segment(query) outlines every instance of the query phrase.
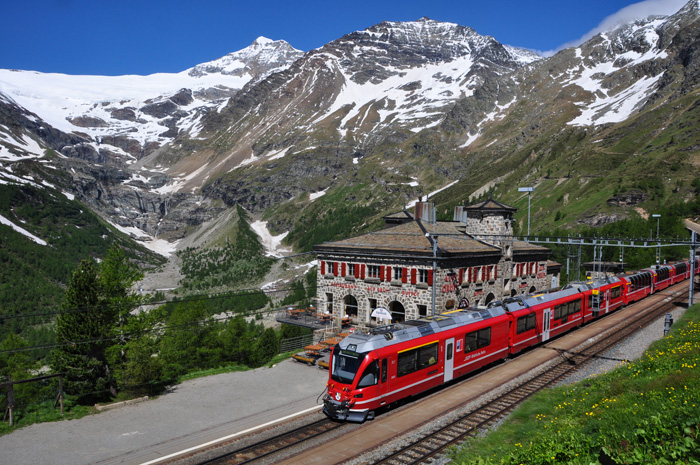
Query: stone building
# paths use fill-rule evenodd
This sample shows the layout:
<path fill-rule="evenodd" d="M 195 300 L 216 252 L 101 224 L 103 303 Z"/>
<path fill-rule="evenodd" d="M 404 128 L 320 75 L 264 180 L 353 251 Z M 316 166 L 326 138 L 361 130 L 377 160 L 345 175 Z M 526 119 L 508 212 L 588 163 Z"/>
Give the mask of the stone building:
<path fill-rule="evenodd" d="M 384 218 L 388 228 L 348 239 L 320 244 L 314 247 L 319 259 L 318 288 L 318 310 L 330 313 L 337 322 L 348 315 L 358 327 L 381 324 L 371 315 L 379 307 L 389 310 L 393 323 L 468 306 L 481 306 L 506 297 L 543 291 L 558 286 L 558 266 L 547 260 L 550 249 L 514 239 L 513 233 L 513 216 L 517 209 L 490 199 L 475 205 L 455 208 L 455 222 L 435 221 L 433 204 L 418 202 L 413 213 L 406 210 Z"/>

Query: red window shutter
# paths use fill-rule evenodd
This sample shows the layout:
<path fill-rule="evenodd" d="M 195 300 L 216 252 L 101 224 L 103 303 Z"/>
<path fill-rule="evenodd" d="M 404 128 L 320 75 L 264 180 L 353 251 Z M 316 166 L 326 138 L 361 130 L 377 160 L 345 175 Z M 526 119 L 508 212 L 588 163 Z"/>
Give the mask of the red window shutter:
<path fill-rule="evenodd" d="M 430 269 L 428 271 L 428 285 L 433 285 L 433 271 L 434 270 Z"/>
<path fill-rule="evenodd" d="M 386 275 L 385 280 L 387 281 L 391 281 L 393 277 L 392 274 L 392 267 L 388 266 L 386 268 Z"/>
<path fill-rule="evenodd" d="M 380 281 L 384 281 L 385 279 L 385 266 L 380 266 L 380 276 L 379 274 Z"/>
<path fill-rule="evenodd" d="M 363 279 L 365 278 L 365 265 L 363 264 L 361 265 L 360 266 L 360 278 Z"/>
<path fill-rule="evenodd" d="M 471 282 L 472 282 L 472 267 L 471 267 L 469 268 L 468 269 L 468 280 L 466 281 Z"/>
<path fill-rule="evenodd" d="M 417 269 L 413 268 L 411 270 L 411 284 L 416 284 L 417 280 Z"/>
<path fill-rule="evenodd" d="M 321 261 L 320 264 L 320 269 L 321 275 L 325 275 L 325 261 Z"/>
<path fill-rule="evenodd" d="M 498 277 L 498 265 L 495 265 L 494 268 L 494 279 L 497 279 Z"/>
<path fill-rule="evenodd" d="M 459 283 L 460 285 L 463 281 L 464 274 L 464 270 L 465 269 L 461 268 L 459 270 Z"/>
<path fill-rule="evenodd" d="M 342 263 L 341 268 L 341 276 L 344 277 L 346 276 L 346 263 Z"/>
<path fill-rule="evenodd" d="M 337 277 L 338 276 L 339 266 L 338 268 L 339 263 L 338 262 L 334 262 L 332 263 L 333 271 L 333 275 Z"/>
<path fill-rule="evenodd" d="M 408 281 L 408 269 L 404 267 L 402 270 L 402 283 L 407 283 Z"/>

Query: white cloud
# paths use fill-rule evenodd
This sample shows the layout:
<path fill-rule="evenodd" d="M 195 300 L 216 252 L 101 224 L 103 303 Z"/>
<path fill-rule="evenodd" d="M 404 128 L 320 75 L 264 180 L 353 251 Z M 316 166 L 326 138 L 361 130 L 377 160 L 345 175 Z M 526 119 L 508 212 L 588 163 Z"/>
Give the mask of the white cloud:
<path fill-rule="evenodd" d="M 548 57 L 553 55 L 557 52 L 566 48 L 578 46 L 596 35 L 602 32 L 608 31 L 625 24 L 654 15 L 662 15 L 666 16 L 674 14 L 682 8 L 689 0 L 647 0 L 630 5 L 607 17 L 596 27 L 578 39 L 566 43 L 551 51 L 536 52 L 543 56 Z"/>

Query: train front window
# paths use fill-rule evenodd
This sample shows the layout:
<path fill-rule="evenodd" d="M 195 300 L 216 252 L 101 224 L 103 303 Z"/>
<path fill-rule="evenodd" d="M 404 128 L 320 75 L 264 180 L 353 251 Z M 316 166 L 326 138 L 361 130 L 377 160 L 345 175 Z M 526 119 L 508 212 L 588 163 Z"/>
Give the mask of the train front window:
<path fill-rule="evenodd" d="M 346 384 L 352 384 L 357 373 L 367 353 L 358 353 L 348 350 L 341 349 L 338 345 L 334 348 L 331 370 L 331 377 L 334 381 Z"/>

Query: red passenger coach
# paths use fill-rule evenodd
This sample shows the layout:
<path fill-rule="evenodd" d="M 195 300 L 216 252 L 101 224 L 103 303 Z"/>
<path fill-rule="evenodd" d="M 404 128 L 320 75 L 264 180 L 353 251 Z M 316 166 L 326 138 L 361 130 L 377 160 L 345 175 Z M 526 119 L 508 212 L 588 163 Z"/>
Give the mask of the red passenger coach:
<path fill-rule="evenodd" d="M 655 275 L 653 293 L 666 288 L 673 284 L 673 274 L 674 268 L 669 265 L 658 265 L 652 268 Z"/>
<path fill-rule="evenodd" d="M 324 399 L 324 413 L 334 419 L 360 422 L 373 418 L 375 410 L 403 398 L 418 394 L 507 356 L 508 352 L 508 330 L 511 318 L 501 306 L 485 309 L 467 309 L 376 328 L 367 334 L 353 333 L 336 345 L 331 356 L 328 392 Z"/>
<path fill-rule="evenodd" d="M 644 270 L 635 274 L 621 278 L 625 284 L 625 288 L 623 292 L 625 305 L 628 305 L 636 301 L 638 301 L 644 298 L 652 292 L 653 281 L 654 277 L 652 272 L 649 270 Z"/>
<path fill-rule="evenodd" d="M 330 376 L 324 401 L 323 412 L 332 419 L 361 422 L 373 418 L 377 409 L 418 394 L 529 348 L 566 332 L 690 276 L 689 262 L 682 262 L 672 265 L 656 266 L 625 277 L 610 277 L 603 280 L 569 284 L 559 291 L 532 296 L 514 297 L 490 303 L 488 308 L 469 308 L 372 329 L 369 333 L 354 332 L 335 346 L 330 359 Z"/>

